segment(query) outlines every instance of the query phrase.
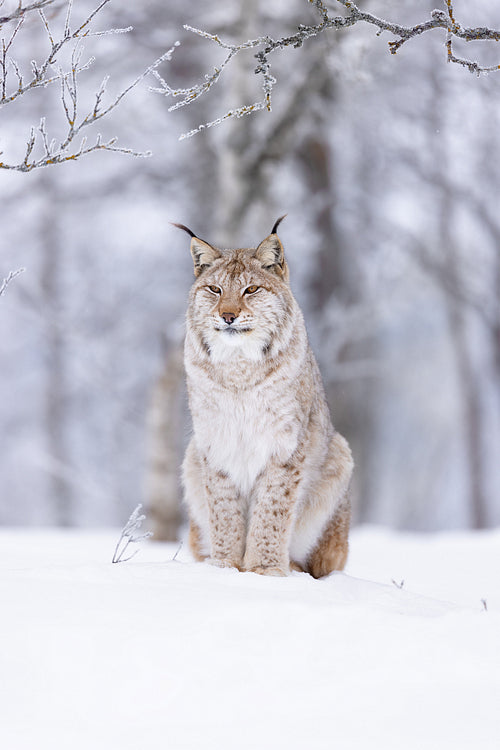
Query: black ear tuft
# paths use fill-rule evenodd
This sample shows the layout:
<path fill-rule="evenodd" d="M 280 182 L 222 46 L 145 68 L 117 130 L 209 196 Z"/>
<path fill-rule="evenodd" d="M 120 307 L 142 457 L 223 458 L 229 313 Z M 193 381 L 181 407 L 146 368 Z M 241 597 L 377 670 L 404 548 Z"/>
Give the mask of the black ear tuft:
<path fill-rule="evenodd" d="M 173 222 L 170 222 L 170 224 L 184 231 L 189 234 L 192 238 L 196 237 L 196 236 L 189 228 L 182 224 Z"/>
<path fill-rule="evenodd" d="M 278 227 L 282 220 L 286 218 L 287 214 L 286 214 L 277 219 L 272 229 L 271 234 L 276 234 L 277 232 Z"/>
<path fill-rule="evenodd" d="M 193 260 L 195 276 L 199 276 L 202 272 L 212 265 L 214 261 L 221 257 L 221 252 L 205 241 L 199 238 L 188 228 L 182 224 L 170 222 L 173 225 L 189 234 L 191 238 L 190 249 Z"/>
<path fill-rule="evenodd" d="M 273 227 L 271 234 L 262 241 L 255 251 L 255 258 L 260 261 L 262 268 L 268 271 L 275 273 L 287 282 L 289 277 L 288 267 L 285 259 L 283 246 L 277 234 L 277 230 L 280 223 L 286 217 L 286 213 L 276 221 Z"/>

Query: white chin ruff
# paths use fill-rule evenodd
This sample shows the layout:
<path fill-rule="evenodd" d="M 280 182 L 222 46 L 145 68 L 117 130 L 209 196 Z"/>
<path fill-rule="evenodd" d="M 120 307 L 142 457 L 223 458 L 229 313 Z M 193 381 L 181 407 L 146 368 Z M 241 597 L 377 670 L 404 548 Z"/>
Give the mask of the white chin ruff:
<path fill-rule="evenodd" d="M 224 329 L 222 330 L 214 330 L 209 342 L 211 357 L 213 361 L 220 362 L 237 357 L 257 361 L 262 359 L 264 350 L 266 345 L 266 339 L 255 330 L 237 332 L 237 329 Z"/>

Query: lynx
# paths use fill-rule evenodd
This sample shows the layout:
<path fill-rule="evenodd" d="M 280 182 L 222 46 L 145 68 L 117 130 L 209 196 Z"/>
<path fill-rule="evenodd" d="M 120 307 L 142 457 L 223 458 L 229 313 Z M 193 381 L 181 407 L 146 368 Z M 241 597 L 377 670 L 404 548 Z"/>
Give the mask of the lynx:
<path fill-rule="evenodd" d="M 194 557 L 221 567 L 232 567 L 265 575 L 285 576 L 292 570 L 304 571 L 317 578 L 343 568 L 347 559 L 350 512 L 348 489 L 354 463 L 346 440 L 332 427 L 317 363 L 308 343 L 303 317 L 289 286 L 289 271 L 277 230 L 283 216 L 275 224 L 271 233 L 257 248 L 221 250 L 204 241 L 183 225 L 175 224 L 190 235 L 195 278 L 189 297 L 184 355 L 193 433 L 183 464 L 183 481 L 190 522 L 189 543 Z"/>

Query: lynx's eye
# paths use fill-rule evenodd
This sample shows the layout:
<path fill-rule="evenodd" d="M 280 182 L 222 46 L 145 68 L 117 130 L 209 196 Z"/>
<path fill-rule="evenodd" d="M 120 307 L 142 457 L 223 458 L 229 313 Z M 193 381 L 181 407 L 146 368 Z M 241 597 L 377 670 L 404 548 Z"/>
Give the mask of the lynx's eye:
<path fill-rule="evenodd" d="M 244 294 L 249 295 L 249 294 L 253 294 L 258 291 L 260 287 L 256 285 L 252 285 L 245 289 Z"/>
<path fill-rule="evenodd" d="M 208 288 L 212 293 L 220 295 L 221 293 L 221 289 L 218 287 L 214 285 L 209 285 Z"/>

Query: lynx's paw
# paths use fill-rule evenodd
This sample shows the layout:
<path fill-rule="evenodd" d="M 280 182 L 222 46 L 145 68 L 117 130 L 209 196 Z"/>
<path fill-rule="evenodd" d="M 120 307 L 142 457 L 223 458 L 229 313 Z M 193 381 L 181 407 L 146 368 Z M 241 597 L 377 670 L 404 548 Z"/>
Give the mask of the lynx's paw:
<path fill-rule="evenodd" d="M 283 577 L 288 575 L 288 572 L 279 567 L 263 566 L 253 566 L 255 567 L 247 568 L 248 572 L 256 573 L 260 575 L 273 576 L 278 576 Z"/>
<path fill-rule="evenodd" d="M 241 565 L 231 560 L 227 559 L 207 558 L 206 562 L 216 567 L 223 568 L 235 568 L 241 571 Z"/>

